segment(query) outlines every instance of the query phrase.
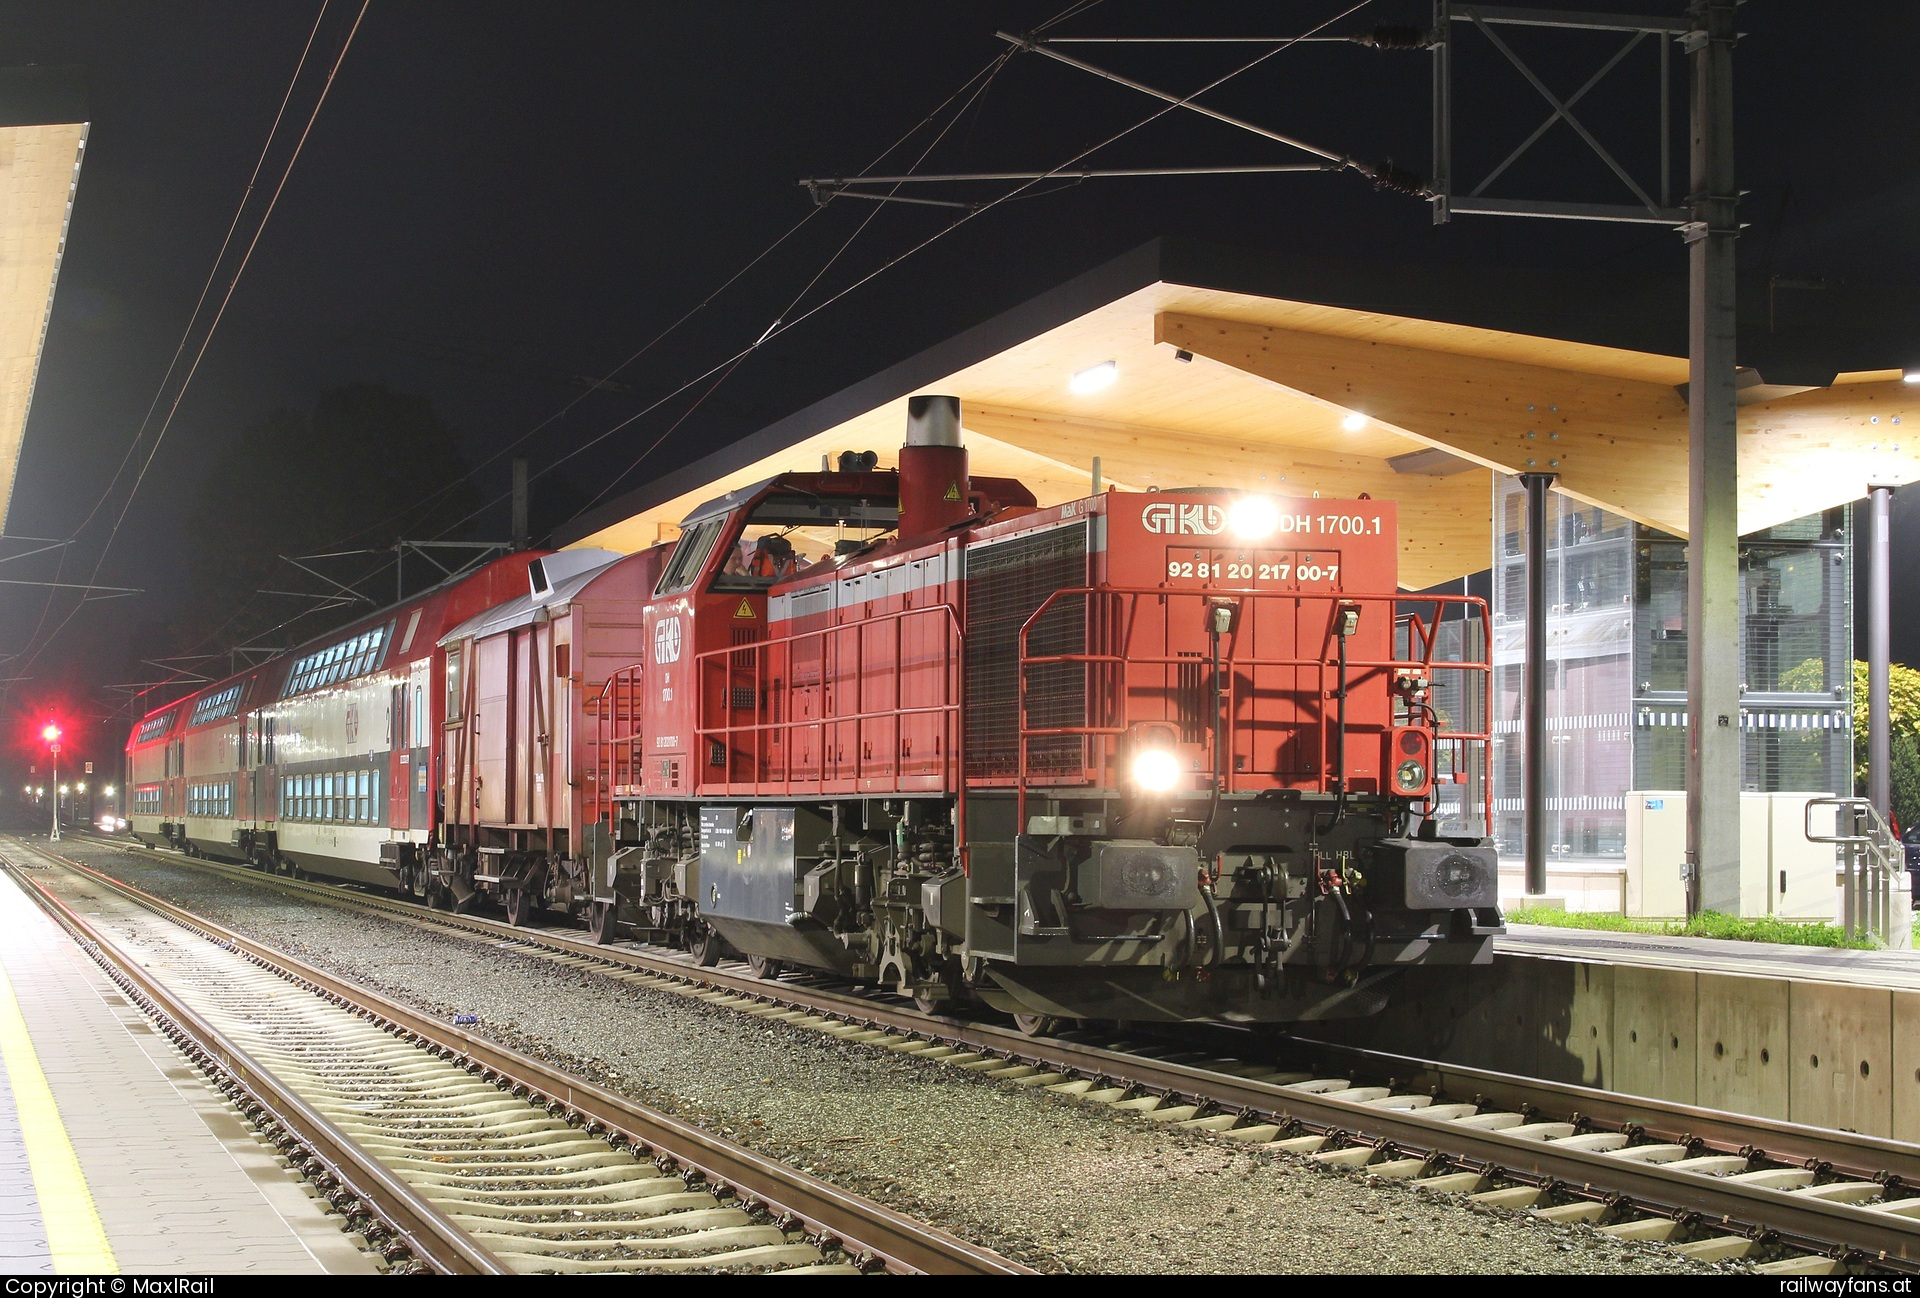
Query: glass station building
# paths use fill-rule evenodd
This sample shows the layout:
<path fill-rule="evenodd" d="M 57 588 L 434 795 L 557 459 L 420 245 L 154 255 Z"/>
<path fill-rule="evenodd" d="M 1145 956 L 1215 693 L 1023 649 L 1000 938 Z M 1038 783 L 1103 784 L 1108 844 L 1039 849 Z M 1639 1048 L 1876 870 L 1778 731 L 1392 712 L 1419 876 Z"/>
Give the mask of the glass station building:
<path fill-rule="evenodd" d="M 1687 730 L 1686 543 L 1679 538 L 1552 492 L 1548 493 L 1546 781 L 1549 853 L 1558 861 L 1620 861 L 1626 857 L 1628 797 L 1634 793 L 1685 789 Z M 1839 506 L 1751 534 L 1741 545 L 1741 643 L 1726 649 L 1742 657 L 1743 792 L 1851 793 L 1852 639 L 1851 506 Z M 1523 853 L 1523 706 L 1526 627 L 1525 494 L 1516 476 L 1493 476 L 1494 544 L 1492 594 L 1495 677 L 1495 832 L 1504 856 Z"/>

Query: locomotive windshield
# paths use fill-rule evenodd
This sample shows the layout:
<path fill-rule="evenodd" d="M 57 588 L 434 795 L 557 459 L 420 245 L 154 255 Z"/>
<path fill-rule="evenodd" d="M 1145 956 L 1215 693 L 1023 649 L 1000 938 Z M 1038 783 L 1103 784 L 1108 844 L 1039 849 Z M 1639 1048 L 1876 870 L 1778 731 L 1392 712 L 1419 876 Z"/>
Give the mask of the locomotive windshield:
<path fill-rule="evenodd" d="M 895 501 L 792 492 L 766 496 L 740 521 L 743 511 L 737 510 L 690 523 L 674 550 L 655 593 L 668 596 L 687 589 L 705 568 L 717 542 L 728 545 L 713 583 L 716 590 L 757 590 L 815 563 L 862 548 L 897 527 L 898 509 Z"/>

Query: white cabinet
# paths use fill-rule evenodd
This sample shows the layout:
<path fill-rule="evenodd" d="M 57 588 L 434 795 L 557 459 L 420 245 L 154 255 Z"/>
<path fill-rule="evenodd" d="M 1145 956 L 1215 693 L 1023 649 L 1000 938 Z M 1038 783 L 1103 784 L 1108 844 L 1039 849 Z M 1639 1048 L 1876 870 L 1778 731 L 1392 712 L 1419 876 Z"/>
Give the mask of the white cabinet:
<path fill-rule="evenodd" d="M 1749 917 L 1772 914 L 1791 919 L 1833 919 L 1836 913 L 1835 860 L 1832 845 L 1807 842 L 1805 834 L 1805 806 L 1810 799 L 1827 796 L 1816 793 L 1741 794 L 1741 913 Z M 1626 798 L 1626 913 L 1639 918 L 1677 918 L 1685 915 L 1685 895 L 1681 872 L 1685 860 L 1687 799 L 1685 791 L 1634 791 Z M 1816 809 L 1816 828 L 1831 833 L 1832 811 Z"/>

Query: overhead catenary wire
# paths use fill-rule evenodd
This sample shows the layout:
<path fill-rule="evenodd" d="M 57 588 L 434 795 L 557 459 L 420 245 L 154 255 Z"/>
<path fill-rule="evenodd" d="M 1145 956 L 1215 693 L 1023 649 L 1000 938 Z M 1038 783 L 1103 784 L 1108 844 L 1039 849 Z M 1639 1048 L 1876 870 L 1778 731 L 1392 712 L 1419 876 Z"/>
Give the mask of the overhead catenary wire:
<path fill-rule="evenodd" d="M 819 214 L 820 209 L 814 207 L 696 303 L 605 374 L 598 382 L 607 383 L 635 364 L 660 343 L 689 322 L 786 243 Z M 338 541 L 341 545 L 411 517 L 415 517 L 479 470 L 495 462 L 572 411 L 593 389 L 587 389 L 497 450 L 463 475 L 385 519 L 347 534 Z M 1010 54 L 1003 51 L 985 64 L 897 139 L 879 152 L 863 171 L 879 166 L 933 122 L 959 98 L 1005 65 Z M 698 408 L 746 353 L 741 353 L 689 380 L 640 412 L 646 414 L 718 373 L 722 376 L 676 422 L 675 427 Z M 251 608 L 262 591 L 250 592 L 219 625 L 188 648 L 196 651 L 219 637 Z M 278 631 L 335 605 L 321 603 L 280 621 L 266 633 Z M 384 559 L 347 584 L 355 587 L 379 575 L 396 560 Z M 1076 12 L 1083 12 L 1103 0 L 1084 0 L 1042 25 L 1043 29 Z M 441 530 L 442 537 L 497 503 L 497 499 Z M 808 284 L 809 289 L 846 249 L 850 239 Z M 967 101 L 977 101 L 979 90 Z"/>
<path fill-rule="evenodd" d="M 336 55 L 300 135 L 241 258 L 220 299 L 220 303 L 179 386 L 143 463 L 98 555 L 88 581 L 90 585 L 98 578 L 120 529 L 187 393 L 282 195 L 369 8 L 371 0 L 364 0 Z M 38 646 L 29 645 L 27 664 L 32 665 L 85 604 L 82 600 Z"/>
<path fill-rule="evenodd" d="M 1002 204 L 1024 196 L 1037 185 L 1049 180 L 1072 179 L 1067 173 L 1076 163 L 1145 127 L 1177 109 L 1189 106 L 1190 101 L 1247 72 L 1336 22 L 1368 6 L 1372 0 L 1359 0 L 1301 36 L 1287 39 L 1183 97 L 1169 98 L 1165 105 L 1129 126 L 1082 150 L 1055 168 L 1027 179 L 1009 191 L 983 202 L 940 230 L 884 261 L 821 301 L 796 314 L 793 309 L 819 282 L 851 244 L 850 238 L 808 283 L 788 310 L 777 315 L 772 323 L 751 343 L 737 350 L 676 387 L 672 391 L 579 445 L 535 473 L 536 478 L 551 472 L 575 457 L 709 379 L 719 378 L 695 403 L 695 408 L 749 355 L 838 302 L 842 299 L 933 244 L 974 218 Z M 819 209 L 815 208 L 805 218 L 717 290 L 715 296 L 776 248 Z M 444 535 L 504 499 L 504 494 L 445 528 L 439 535 Z M 620 476 L 632 472 L 664 439 L 665 433 L 652 443 Z M 551 417 L 490 458 L 488 463 L 552 422 Z M 707 304 L 712 295 L 668 328 L 669 333 Z M 1070 7 L 1062 17 L 1093 7 L 1089 2 Z M 677 428 L 692 411 L 682 413 L 672 427 Z M 876 164 L 891 153 L 897 144 L 876 159 Z M 275 630 L 297 620 L 297 616 L 280 624 Z M 626 367 L 627 362 L 610 373 L 609 378 Z M 655 344 L 649 342 L 633 360 Z M 566 409 L 570 409 L 582 398 L 575 398 Z M 989 67 L 999 66 L 1004 60 L 1004 56 Z M 977 73 L 967 84 L 979 79 L 981 74 Z M 948 102 L 965 90 L 965 85 Z M 918 126 L 902 141 L 918 131 Z"/>
<path fill-rule="evenodd" d="M 607 383 L 631 367 L 667 338 L 676 333 L 817 217 L 820 209 L 813 208 L 695 304 L 605 374 L 597 383 Z M 422 511 L 479 471 L 491 465 L 561 419 L 592 394 L 593 388 L 578 394 L 553 413 L 491 453 L 461 477 L 449 481 L 405 509 L 342 537 L 342 543 L 363 537 L 410 516 L 419 518 Z M 984 77 L 990 78 L 1006 61 L 1005 53 L 991 59 L 897 139 L 874 157 L 861 174 L 873 170 L 928 126 L 955 101 Z M 712 376 L 737 358 L 732 358 L 700 374 L 644 408 L 640 414 L 649 413 Z M 436 535 L 444 536 L 504 499 L 503 494 L 446 527 Z M 1083 10 L 1104 0 L 1090 0 L 1067 11 Z M 1044 26 L 1061 20 L 1057 17 Z"/>
<path fill-rule="evenodd" d="M 609 478 L 586 508 L 595 506 L 643 462 L 716 390 L 743 364 L 747 357 L 779 332 L 784 321 L 832 269 L 880 214 L 877 206 L 867 214 L 852 232 L 795 295 L 750 348 L 736 355 L 695 403 L 658 436 L 620 473 Z M 1003 53 L 988 65 L 984 79 L 978 73 L 969 81 L 978 80 L 980 84 L 913 161 L 914 168 L 924 162 L 971 107 L 981 98 L 1010 59 L 1012 51 Z"/>
<path fill-rule="evenodd" d="M 140 445 L 192 337 L 194 330 L 266 163 L 327 12 L 330 0 L 323 0 L 282 97 L 263 145 L 179 340 L 153 396 L 119 464 L 98 497 L 64 544 L 70 546 L 89 525 L 113 492 Z M 51 588 L 34 627 L 26 641 L 30 648 L 43 630 L 54 598 Z M 56 568 L 55 581 L 63 577 L 67 555 L 64 551 Z"/>
<path fill-rule="evenodd" d="M 938 231 L 885 261 L 815 306 L 795 316 L 781 315 L 753 342 L 715 364 L 651 405 L 629 416 L 533 474 L 536 479 L 634 423 L 668 401 L 739 361 L 979 216 L 1017 197 L 1044 181 L 1059 178 L 1074 165 L 1178 109 L 1190 107 L 1192 101 L 1371 4 L 1373 0 L 1358 0 L 1300 36 L 1288 39 L 1182 97 L 1170 97 L 1162 107 L 1142 119 L 1087 148 L 1047 172 L 1039 173 L 1007 192 L 978 204 Z M 664 441 L 663 433 L 621 474 L 623 478 Z M 491 499 L 483 509 L 493 507 L 505 496 Z"/>

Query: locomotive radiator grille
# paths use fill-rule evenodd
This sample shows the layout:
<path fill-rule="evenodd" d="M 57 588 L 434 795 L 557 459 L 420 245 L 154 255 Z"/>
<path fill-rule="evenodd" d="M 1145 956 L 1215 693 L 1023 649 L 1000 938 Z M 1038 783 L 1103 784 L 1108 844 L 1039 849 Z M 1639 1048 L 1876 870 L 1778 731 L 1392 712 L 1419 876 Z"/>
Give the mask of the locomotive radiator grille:
<path fill-rule="evenodd" d="M 1028 618 L 1054 591 L 1088 584 L 1087 528 L 1083 522 L 973 549 L 967 553 L 966 713 L 966 775 L 975 778 L 1015 776 L 1019 763 L 1019 631 Z M 1079 664 L 1044 664 L 1027 669 L 1028 724 L 1035 728 L 1087 725 L 1087 667 Z M 1086 652 L 1086 597 L 1067 597 L 1056 603 L 1028 634 L 1026 650 L 1035 656 Z M 1032 738 L 1027 746 L 1029 773 L 1045 776 L 1076 776 L 1085 768 L 1085 740 L 1075 735 Z"/>

